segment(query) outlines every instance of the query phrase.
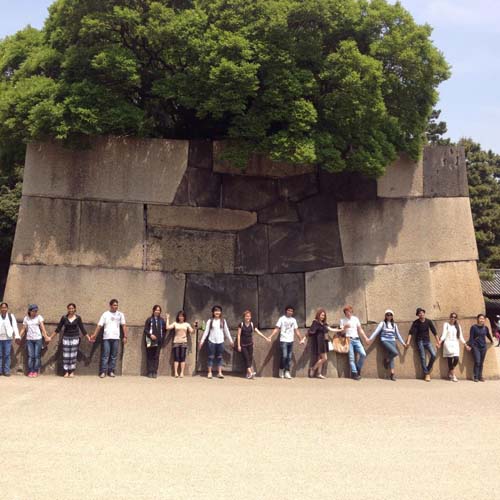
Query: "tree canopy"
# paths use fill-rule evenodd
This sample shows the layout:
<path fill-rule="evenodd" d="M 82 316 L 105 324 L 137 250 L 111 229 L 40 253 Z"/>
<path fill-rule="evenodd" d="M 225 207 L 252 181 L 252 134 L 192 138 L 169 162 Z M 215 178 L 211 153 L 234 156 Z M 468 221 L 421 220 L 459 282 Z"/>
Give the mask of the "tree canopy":
<path fill-rule="evenodd" d="M 351 170 L 379 176 L 399 150 L 417 158 L 424 143 L 426 124 L 437 98 L 437 86 L 449 76 L 449 67 L 430 39 L 431 27 L 417 24 L 400 4 L 391 5 L 385 0 L 122 0 L 57 0 L 50 8 L 50 14 L 41 33 L 30 28 L 4 40 L 0 48 L 0 149 L 5 138 L 27 140 L 51 137 L 70 139 L 82 134 L 127 134 L 139 136 L 181 138 L 204 137 L 233 139 L 231 153 L 234 161 L 242 165 L 250 151 L 260 151 L 279 161 L 318 164 L 331 171 Z"/>

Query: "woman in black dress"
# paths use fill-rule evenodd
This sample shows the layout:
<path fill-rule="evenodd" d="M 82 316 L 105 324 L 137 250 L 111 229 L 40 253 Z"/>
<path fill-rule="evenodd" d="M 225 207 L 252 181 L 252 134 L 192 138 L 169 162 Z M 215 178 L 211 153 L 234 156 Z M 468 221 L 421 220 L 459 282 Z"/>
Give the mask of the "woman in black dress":
<path fill-rule="evenodd" d="M 309 376 L 323 379 L 327 378 L 322 373 L 322 366 L 327 362 L 328 344 L 328 332 L 338 332 L 342 330 L 329 327 L 327 323 L 327 317 L 325 309 L 320 308 L 316 312 L 315 318 L 308 332 L 308 336 L 311 343 L 311 352 L 313 357 L 317 360 L 313 366 L 309 370 Z"/>
<path fill-rule="evenodd" d="M 253 324 L 252 319 L 251 311 L 248 310 L 243 313 L 243 322 L 240 323 L 237 334 L 237 350 L 242 353 L 245 363 L 247 371 L 246 378 L 249 379 L 253 379 L 256 374 L 253 369 L 253 335 L 254 331 L 268 342 L 271 341 L 259 331 Z"/>

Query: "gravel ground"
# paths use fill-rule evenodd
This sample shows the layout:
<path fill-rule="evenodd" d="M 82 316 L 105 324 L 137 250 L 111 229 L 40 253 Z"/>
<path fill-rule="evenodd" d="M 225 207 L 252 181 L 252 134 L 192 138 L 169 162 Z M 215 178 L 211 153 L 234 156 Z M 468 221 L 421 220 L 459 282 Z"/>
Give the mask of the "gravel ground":
<path fill-rule="evenodd" d="M 495 466 L 500 456 L 500 439 L 496 426 L 500 413 L 500 381 L 487 383 L 403 380 L 393 382 L 381 380 L 296 380 L 262 379 L 251 381 L 230 377 L 220 381 L 197 377 L 181 379 L 128 377 L 101 380 L 95 377 L 58 378 L 44 375 L 35 380 L 20 376 L 0 377 L 0 398 L 3 420 L 0 432 L 0 493 L 4 500 L 25 499 L 234 499 L 384 499 L 500 499 Z"/>

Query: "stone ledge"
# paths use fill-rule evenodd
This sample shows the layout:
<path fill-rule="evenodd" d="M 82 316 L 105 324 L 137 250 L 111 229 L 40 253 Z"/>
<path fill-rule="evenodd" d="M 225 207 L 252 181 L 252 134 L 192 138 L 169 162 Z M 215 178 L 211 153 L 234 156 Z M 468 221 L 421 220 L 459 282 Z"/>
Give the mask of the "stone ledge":
<path fill-rule="evenodd" d="M 381 198 L 395 198 L 422 197 L 424 193 L 424 183 L 423 160 L 413 161 L 406 154 L 402 154 L 397 160 L 388 166 L 384 175 L 377 180 L 377 195 Z"/>

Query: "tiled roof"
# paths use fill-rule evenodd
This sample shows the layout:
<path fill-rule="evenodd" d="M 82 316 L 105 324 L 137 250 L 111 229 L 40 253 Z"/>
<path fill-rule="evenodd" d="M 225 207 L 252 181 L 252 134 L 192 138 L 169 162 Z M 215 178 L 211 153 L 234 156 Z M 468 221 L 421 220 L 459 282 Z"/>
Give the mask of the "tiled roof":
<path fill-rule="evenodd" d="M 493 270 L 494 275 L 494 279 L 490 281 L 491 280 L 481 280 L 481 283 L 483 294 L 488 297 L 493 297 L 498 296 L 500 299 L 500 269 Z"/>

